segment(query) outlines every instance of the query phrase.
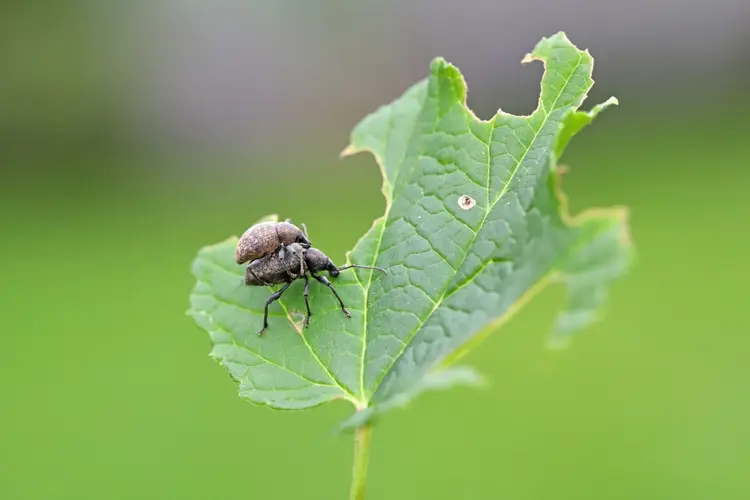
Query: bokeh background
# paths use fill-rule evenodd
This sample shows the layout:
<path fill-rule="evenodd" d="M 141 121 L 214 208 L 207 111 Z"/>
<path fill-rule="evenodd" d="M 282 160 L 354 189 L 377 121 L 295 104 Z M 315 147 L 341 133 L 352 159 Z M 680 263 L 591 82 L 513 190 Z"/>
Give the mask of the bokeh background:
<path fill-rule="evenodd" d="M 606 112 L 571 144 L 563 160 L 571 169 L 564 183 L 574 213 L 591 206 L 630 205 L 639 263 L 612 291 L 605 320 L 580 333 L 570 349 L 552 353 L 543 344 L 564 293 L 550 287 L 467 359 L 493 381 L 487 390 L 460 389 L 423 396 L 407 409 L 391 412 L 374 430 L 368 499 L 750 499 L 750 325 L 747 300 L 749 231 L 747 102 L 750 5 L 746 0 L 518 1 L 198 1 L 62 2 L 2 0 L 0 14 L 0 500 L 83 499 L 346 498 L 351 460 L 351 438 L 331 431 L 351 410 L 344 402 L 293 414 L 276 412 L 241 401 L 225 371 L 208 357 L 209 339 L 185 314 L 193 281 L 188 266 L 199 247 L 239 233 L 259 217 L 274 212 L 307 224 L 316 243 L 338 261 L 383 210 L 379 176 L 371 156 L 337 159 L 354 124 L 427 74 L 430 59 L 439 55 L 459 66 L 468 81 L 470 107 L 486 119 L 498 108 L 525 115 L 534 108 L 543 66 L 519 64 L 540 38 L 562 30 L 595 57 L 594 85 L 585 109 L 615 94 L 622 105 Z"/>

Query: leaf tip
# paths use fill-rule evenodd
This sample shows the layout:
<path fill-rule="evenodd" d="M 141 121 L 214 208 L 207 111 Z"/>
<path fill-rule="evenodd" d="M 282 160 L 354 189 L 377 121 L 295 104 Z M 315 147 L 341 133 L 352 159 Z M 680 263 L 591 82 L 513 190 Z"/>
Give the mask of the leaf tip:
<path fill-rule="evenodd" d="M 572 224 L 581 224 L 587 220 L 593 218 L 608 218 L 618 225 L 619 230 L 618 237 L 618 241 L 622 247 L 629 248 L 634 246 L 634 242 L 630 230 L 630 207 L 622 205 L 613 205 L 615 206 L 605 207 L 590 208 L 584 211 L 575 217 L 568 217 Z"/>
<path fill-rule="evenodd" d="M 533 53 L 527 53 L 523 58 L 521 61 L 522 64 L 526 64 L 535 61 L 533 60 L 538 60 L 531 54 Z"/>
<path fill-rule="evenodd" d="M 619 240 L 621 245 L 625 247 L 633 247 L 634 243 L 631 232 L 630 225 L 630 209 L 626 206 L 615 206 L 610 209 L 612 216 L 618 220 L 620 224 L 620 229 Z"/>
<path fill-rule="evenodd" d="M 430 65 L 430 69 L 433 73 L 439 71 L 449 65 L 445 58 L 439 56 L 432 59 Z"/>
<path fill-rule="evenodd" d="M 342 150 L 339 154 L 339 159 L 342 159 L 346 157 L 351 156 L 360 152 L 362 151 L 358 148 L 353 145 L 353 144 L 349 144 L 347 147 Z"/>
<path fill-rule="evenodd" d="M 572 43 L 568 37 L 566 32 L 562 30 L 556 33 L 550 37 L 549 36 L 549 40 L 560 40 L 568 43 L 572 45 Z"/>
<path fill-rule="evenodd" d="M 269 222 L 278 222 L 279 220 L 279 214 L 277 213 L 270 213 L 260 218 L 256 223 Z"/>
<path fill-rule="evenodd" d="M 525 55 L 521 62 L 524 64 L 534 61 L 546 62 L 546 55 L 551 48 L 555 48 L 557 46 L 567 46 L 591 57 L 588 49 L 582 50 L 572 43 L 565 31 L 560 31 L 549 37 L 544 37 L 539 41 L 531 52 Z"/>

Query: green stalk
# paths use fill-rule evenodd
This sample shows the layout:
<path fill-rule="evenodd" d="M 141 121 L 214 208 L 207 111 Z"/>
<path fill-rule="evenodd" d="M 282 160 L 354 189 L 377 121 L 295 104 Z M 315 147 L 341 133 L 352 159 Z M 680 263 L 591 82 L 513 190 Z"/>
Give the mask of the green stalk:
<path fill-rule="evenodd" d="M 354 458 L 350 496 L 350 500 L 364 500 L 365 496 L 366 479 L 372 428 L 370 424 L 365 424 L 357 428 L 355 436 Z"/>

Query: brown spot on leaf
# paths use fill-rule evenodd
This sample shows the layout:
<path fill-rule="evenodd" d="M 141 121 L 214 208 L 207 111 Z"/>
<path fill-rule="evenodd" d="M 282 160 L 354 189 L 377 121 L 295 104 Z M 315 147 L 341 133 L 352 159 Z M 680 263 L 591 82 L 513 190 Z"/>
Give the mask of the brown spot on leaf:
<path fill-rule="evenodd" d="M 458 200 L 458 204 L 461 209 L 467 210 L 473 208 L 476 204 L 476 202 L 471 196 L 467 195 L 462 195 Z"/>

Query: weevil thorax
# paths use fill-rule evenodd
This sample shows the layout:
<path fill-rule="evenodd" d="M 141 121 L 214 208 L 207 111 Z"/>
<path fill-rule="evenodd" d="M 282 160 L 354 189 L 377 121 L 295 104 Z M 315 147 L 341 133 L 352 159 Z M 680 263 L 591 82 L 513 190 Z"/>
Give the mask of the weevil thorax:
<path fill-rule="evenodd" d="M 304 248 L 306 244 L 308 249 L 310 245 L 308 240 L 300 229 L 292 223 L 286 222 L 280 222 L 276 224 L 276 229 L 280 243 L 286 245 L 290 245 L 294 243 L 301 244 Z"/>

